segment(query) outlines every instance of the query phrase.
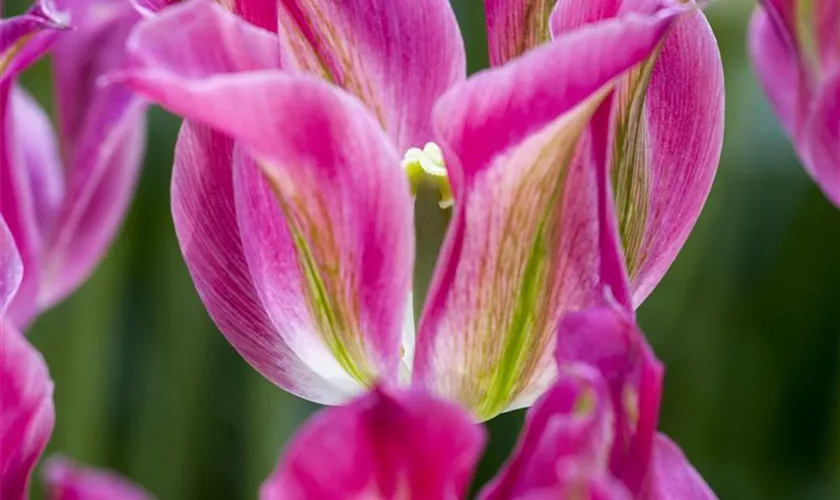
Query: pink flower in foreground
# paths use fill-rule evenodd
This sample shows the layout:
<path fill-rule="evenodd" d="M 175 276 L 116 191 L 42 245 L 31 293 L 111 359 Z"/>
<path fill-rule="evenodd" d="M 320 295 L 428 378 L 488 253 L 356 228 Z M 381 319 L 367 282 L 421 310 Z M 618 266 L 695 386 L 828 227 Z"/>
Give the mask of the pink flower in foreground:
<path fill-rule="evenodd" d="M 22 257 L 25 271 L 18 295 L 8 312 L 9 319 L 23 330 L 38 312 L 53 305 L 75 289 L 90 273 L 110 243 L 127 208 L 143 154 L 145 127 L 142 102 L 120 86 L 98 87 L 97 78 L 122 63 L 126 35 L 140 16 L 127 3 L 117 0 L 59 0 L 38 2 L 26 16 L 2 20 L 0 54 L 0 168 L 0 211 L 8 224 Z M 16 76 L 50 47 L 53 53 L 58 139 L 46 114 L 26 92 L 15 84 Z M 72 23 L 72 30 L 59 30 L 63 23 Z"/>
<path fill-rule="evenodd" d="M 610 267 L 603 255 L 616 250 L 614 213 L 600 205 L 599 194 L 609 183 L 593 166 L 616 162 L 608 147 L 625 125 L 651 137 L 645 162 L 626 162 L 624 174 L 639 167 L 647 191 L 619 175 L 617 185 L 650 209 L 650 217 L 620 223 L 626 241 L 642 239 L 631 265 L 637 302 L 659 279 L 692 225 L 711 180 L 719 144 L 719 60 L 701 13 L 692 5 L 640 6 L 572 29 L 558 29 L 555 39 L 503 65 L 466 79 L 463 44 L 453 12 L 446 0 L 326 2 L 283 0 L 276 9 L 261 9 L 255 0 L 229 3 L 248 23 L 214 4 L 198 0 L 168 8 L 140 24 L 129 40 L 130 65 L 118 77 L 135 90 L 186 118 L 177 146 L 172 187 L 173 216 L 182 252 L 202 300 L 221 331 L 244 358 L 274 383 L 298 395 L 320 403 L 339 404 L 378 381 L 408 381 L 461 404 L 481 420 L 532 403 L 557 377 L 551 355 L 560 316 L 599 302 Z M 410 299 L 414 244 L 412 196 L 402 168 L 439 177 L 448 174 L 456 209 L 415 336 Z M 637 70 L 652 65 L 658 52 L 681 63 L 667 72 L 685 108 L 649 109 L 669 100 L 659 95 L 642 107 L 645 90 L 659 89 L 657 71 Z M 699 101 L 716 103 L 698 122 L 709 125 L 700 131 L 683 122 Z M 684 151 L 702 151 L 698 164 L 673 154 L 675 140 Z M 683 32 L 685 25 L 702 35 L 694 46 Z M 700 73 L 685 73 L 681 56 L 681 50 Z M 141 2 L 149 10 L 168 2 Z M 611 96 L 629 94 L 627 106 Z M 680 133 L 664 139 L 666 127 Z M 633 201 L 624 209 L 638 215 Z M 657 113 L 668 111 L 667 125 Z"/>
<path fill-rule="evenodd" d="M 662 370 L 630 316 L 609 307 L 568 315 L 559 328 L 566 345 L 558 353 L 559 378 L 528 412 L 524 432 L 513 455 L 500 474 L 478 494 L 482 500 L 543 499 L 592 499 L 703 500 L 716 498 L 679 449 L 666 436 L 656 433 Z M 294 437 L 277 468 L 262 488 L 261 500 L 381 498 L 463 499 L 484 441 L 482 430 L 459 408 L 416 390 L 394 390 L 379 388 L 343 407 L 325 409 L 311 419 Z"/>
<path fill-rule="evenodd" d="M 840 208 L 840 0 L 762 0 L 756 9 L 751 20 L 749 39 L 750 51 L 758 78 L 785 130 L 790 137 L 806 170 L 822 189 L 828 199 Z"/>
<path fill-rule="evenodd" d="M 44 482 L 46 486 L 48 500 L 148 500 L 152 498 L 148 493 L 113 473 L 80 467 L 64 457 L 52 457 L 44 464 Z"/>

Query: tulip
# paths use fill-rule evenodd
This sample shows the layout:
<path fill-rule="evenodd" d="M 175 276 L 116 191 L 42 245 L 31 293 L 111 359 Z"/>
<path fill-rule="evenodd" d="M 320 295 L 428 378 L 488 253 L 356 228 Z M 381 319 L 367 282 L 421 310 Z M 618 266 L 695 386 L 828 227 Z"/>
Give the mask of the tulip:
<path fill-rule="evenodd" d="M 749 47 L 752 60 L 760 83 L 768 97 L 771 105 L 793 143 L 806 171 L 815 180 L 829 200 L 840 208 L 840 0 L 766 0 L 759 3 L 751 19 L 749 34 Z"/>
<path fill-rule="evenodd" d="M 525 428 L 511 459 L 479 494 L 481 500 L 504 500 L 541 498 L 572 499 L 708 500 L 716 497 L 671 439 L 655 432 L 663 371 L 629 314 L 612 307 L 599 307 L 566 316 L 558 332 L 566 340 L 557 354 L 559 378 L 527 413 Z M 262 487 L 260 500 L 291 500 L 309 498 L 463 498 L 484 441 L 483 431 L 459 408 L 415 389 L 399 390 L 379 387 L 346 406 L 321 410 L 295 434 L 273 474 Z"/>
<path fill-rule="evenodd" d="M 8 313 L 10 320 L 23 330 L 37 313 L 54 305 L 78 287 L 90 274 L 108 247 L 127 209 L 142 158 L 145 132 L 143 103 L 120 86 L 98 87 L 97 78 L 121 64 L 125 37 L 139 16 L 130 6 L 116 0 L 59 0 L 55 6 L 48 2 L 39 3 L 25 16 L 3 21 L 3 44 L 7 41 L 6 31 L 24 26 L 39 31 L 35 37 L 25 35 L 3 52 L 4 71 L 0 85 L 0 142 L 0 207 L 22 256 L 25 272 L 19 292 Z M 57 140 L 46 114 L 25 91 L 14 84 L 16 75 L 51 45 L 54 52 L 54 73 L 58 127 Z M 44 29 L 54 27 L 72 18 L 73 30 Z M 60 8 L 61 17 L 52 12 Z"/>
<path fill-rule="evenodd" d="M 148 500 L 153 498 L 141 488 L 110 472 L 82 467 L 63 457 L 58 456 L 49 458 L 44 467 L 44 481 L 48 493 L 47 500 Z"/>
<path fill-rule="evenodd" d="M 209 2 L 196 0 L 169 7 L 139 25 L 128 41 L 129 64 L 113 77 L 186 119 L 178 140 L 172 184 L 173 219 L 185 261 L 205 306 L 226 338 L 261 373 L 285 390 L 319 403 L 340 404 L 378 381 L 408 380 L 469 409 L 478 420 L 533 403 L 557 375 L 551 356 L 557 322 L 565 312 L 583 309 L 600 300 L 604 287 L 604 252 L 612 252 L 615 222 L 598 195 L 609 179 L 597 176 L 592 164 L 608 162 L 611 114 L 596 131 L 589 128 L 592 117 L 612 108 L 612 94 L 630 70 L 650 59 L 668 33 L 697 16 L 694 6 L 681 4 L 621 15 L 566 32 L 514 60 L 465 80 L 463 44 L 452 9 L 445 0 L 410 2 L 280 2 L 277 17 L 281 38 Z M 402 168 L 412 177 L 420 170 L 437 177 L 445 169 L 455 203 L 452 220 L 416 335 L 409 307 L 414 244 L 411 189 Z M 688 218 L 663 213 L 668 225 L 681 233 Z M 663 271 L 662 258 L 647 264 Z"/>
<path fill-rule="evenodd" d="M 49 440 L 54 424 L 54 410 L 52 396 L 53 387 L 44 359 L 6 317 L 7 308 L 17 292 L 23 277 L 22 261 L 11 233 L 4 219 L 0 217 L 0 496 L 5 500 L 27 500 L 31 472 Z"/>

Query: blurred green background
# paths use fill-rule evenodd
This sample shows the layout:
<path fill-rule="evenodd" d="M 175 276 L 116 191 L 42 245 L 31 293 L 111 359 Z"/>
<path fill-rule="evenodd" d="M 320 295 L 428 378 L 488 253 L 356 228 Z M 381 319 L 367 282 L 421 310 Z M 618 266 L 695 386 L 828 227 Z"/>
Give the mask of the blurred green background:
<path fill-rule="evenodd" d="M 667 369 L 661 428 L 676 440 L 722 499 L 840 499 L 840 286 L 840 211 L 830 205 L 805 175 L 758 87 L 745 54 L 745 29 L 754 0 L 721 0 L 706 9 L 722 48 L 727 88 L 726 140 L 718 177 L 702 217 L 675 265 L 639 312 L 640 322 Z M 217 331 L 200 304 L 179 253 L 169 213 L 168 191 L 173 147 L 179 121 L 156 109 L 151 112 L 148 153 L 137 195 L 119 238 L 95 275 L 69 300 L 40 318 L 29 337 L 45 355 L 55 382 L 57 422 L 48 453 L 59 452 L 91 465 L 113 468 L 138 482 L 161 499 L 254 499 L 259 485 L 272 470 L 287 439 L 316 407 L 283 392 L 264 380 L 239 357 Z M 487 424 L 492 437 L 476 481 L 485 481 L 506 458 L 522 425 L 522 411 L 504 415 Z M 487 65 L 482 2 L 453 0 L 467 41 L 471 72 Z M 422 256 L 416 275 L 421 290 L 426 285 L 444 222 L 431 200 L 423 200 L 417 217 Z M 50 109 L 49 66 L 41 62 L 22 81 Z M 12 1 L 11 12 L 25 9 L 24 1 Z M 36 485 L 33 497 L 40 498 L 40 486 Z"/>

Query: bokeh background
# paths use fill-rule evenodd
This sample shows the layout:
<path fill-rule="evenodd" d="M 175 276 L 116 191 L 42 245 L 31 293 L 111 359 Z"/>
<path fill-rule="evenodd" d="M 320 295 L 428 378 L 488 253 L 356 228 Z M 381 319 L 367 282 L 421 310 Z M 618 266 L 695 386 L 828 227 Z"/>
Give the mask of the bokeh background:
<path fill-rule="evenodd" d="M 758 88 L 745 53 L 746 22 L 755 0 L 720 0 L 706 9 L 723 51 L 727 88 L 726 137 L 718 177 L 697 227 L 665 279 L 639 311 L 640 323 L 667 369 L 661 428 L 680 444 L 722 499 L 838 499 L 840 491 L 840 212 L 829 204 L 805 175 Z M 48 453 L 63 453 L 87 464 L 115 469 L 141 484 L 162 500 L 255 498 L 258 486 L 273 468 L 287 439 L 316 407 L 289 395 L 264 380 L 233 351 L 210 321 L 198 299 L 181 258 L 170 219 L 168 196 L 173 147 L 179 120 L 156 109 L 150 113 L 148 153 L 136 198 L 118 239 L 97 272 L 72 298 L 39 319 L 29 336 L 44 354 L 55 382 L 57 422 Z M 503 415 L 487 424 L 491 438 L 475 484 L 485 481 L 508 456 L 523 422 L 522 411 Z M 430 197 L 420 201 L 417 227 L 421 256 L 417 271 L 418 287 L 425 288 L 445 222 Z M 487 64 L 482 1 L 453 0 L 467 43 L 471 72 Z M 23 82 L 49 110 L 51 106 L 49 64 L 42 62 L 24 76 Z M 11 13 L 24 10 L 25 1 L 15 0 L 8 6 Z M 42 498 L 37 483 L 32 497 Z"/>

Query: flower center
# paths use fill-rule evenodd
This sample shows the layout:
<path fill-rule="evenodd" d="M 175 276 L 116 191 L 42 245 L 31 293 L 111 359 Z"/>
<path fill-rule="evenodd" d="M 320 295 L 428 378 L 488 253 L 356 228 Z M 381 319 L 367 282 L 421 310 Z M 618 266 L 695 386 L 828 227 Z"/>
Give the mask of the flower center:
<path fill-rule="evenodd" d="M 441 149 L 434 142 L 428 142 L 423 149 L 411 148 L 406 152 L 401 164 L 410 182 L 412 193 L 416 195 L 418 189 L 421 184 L 427 182 L 437 187 L 440 192 L 440 199 L 439 204 L 441 208 L 450 208 L 454 202 Z"/>

